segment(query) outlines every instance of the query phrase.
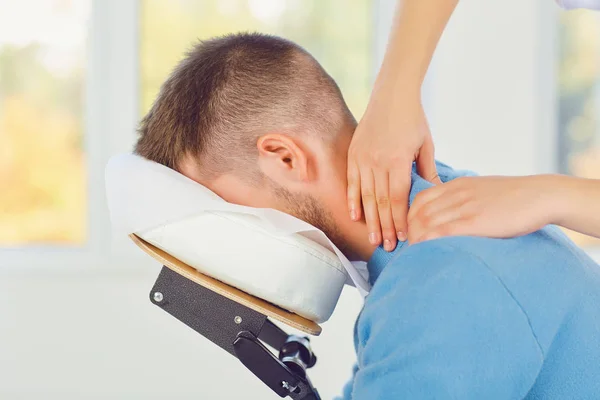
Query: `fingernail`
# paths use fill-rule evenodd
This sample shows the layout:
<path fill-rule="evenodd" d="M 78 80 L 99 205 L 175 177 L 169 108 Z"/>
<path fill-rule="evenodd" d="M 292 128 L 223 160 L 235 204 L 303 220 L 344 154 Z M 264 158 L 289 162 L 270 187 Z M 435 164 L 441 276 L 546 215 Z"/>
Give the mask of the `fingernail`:
<path fill-rule="evenodd" d="M 384 242 L 384 249 L 389 252 L 393 250 L 391 241 L 387 239 L 385 239 Z"/>
<path fill-rule="evenodd" d="M 350 211 L 350 215 L 352 220 L 355 221 L 357 220 L 357 214 L 355 209 L 353 207 Z"/>
<path fill-rule="evenodd" d="M 407 240 L 407 237 L 405 233 L 401 231 L 398 231 L 397 233 L 397 237 L 399 241 L 404 242 Z"/>
<path fill-rule="evenodd" d="M 369 233 L 369 239 L 370 243 L 374 245 L 377 244 L 377 238 L 376 233 Z"/>

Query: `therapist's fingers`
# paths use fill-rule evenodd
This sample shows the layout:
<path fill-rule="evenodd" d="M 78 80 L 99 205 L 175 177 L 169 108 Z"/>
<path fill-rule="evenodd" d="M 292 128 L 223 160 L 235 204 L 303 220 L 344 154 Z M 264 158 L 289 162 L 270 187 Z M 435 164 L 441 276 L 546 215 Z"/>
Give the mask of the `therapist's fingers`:
<path fill-rule="evenodd" d="M 397 236 L 393 220 L 389 188 L 390 184 L 389 177 L 389 173 L 383 169 L 373 169 L 376 197 L 382 237 L 383 242 L 383 246 L 386 251 L 391 251 L 395 249 L 397 242 Z"/>
<path fill-rule="evenodd" d="M 414 244 L 430 240 L 432 240 L 448 236 L 461 236 L 469 234 L 469 228 L 473 222 L 470 218 L 462 218 L 455 220 L 451 220 L 444 224 L 435 227 L 426 231 L 417 239 L 410 244 Z"/>
<path fill-rule="evenodd" d="M 421 213 L 410 220 L 409 229 L 409 242 L 413 244 L 429 239 L 432 235 L 439 234 L 437 235 L 450 234 L 446 230 L 453 228 L 453 225 L 459 221 L 465 219 L 466 215 L 464 208 L 465 204 L 455 197 L 454 201 L 441 208 L 428 212 L 427 207 L 423 208 Z"/>
<path fill-rule="evenodd" d="M 444 193 L 447 192 L 447 184 L 444 184 L 432 187 L 418 193 L 415 197 L 409 209 L 407 218 L 409 227 L 414 218 L 420 215 L 425 206 L 432 207 L 439 207 L 444 205 L 440 201 L 448 198 L 448 195 L 444 196 Z"/>
<path fill-rule="evenodd" d="M 418 156 L 416 161 L 417 171 L 420 176 L 425 179 L 432 183 L 436 184 L 440 184 L 442 183 L 439 177 L 435 161 L 435 154 L 433 141 L 431 135 L 427 135 L 421 148 L 420 148 Z"/>
<path fill-rule="evenodd" d="M 358 167 L 353 161 L 349 161 L 348 165 L 348 169 L 347 176 L 348 182 L 347 195 L 348 207 L 351 219 L 354 221 L 359 221 L 361 218 L 362 201 L 361 198 L 361 181 L 360 172 Z"/>
<path fill-rule="evenodd" d="M 407 163 L 407 168 L 401 168 L 400 166 L 392 169 L 389 174 L 390 196 L 390 200 L 395 232 L 397 239 L 401 241 L 406 241 L 408 232 L 408 222 L 407 222 L 409 198 L 411 183 L 411 168 L 410 163 Z"/>
<path fill-rule="evenodd" d="M 381 245 L 381 230 L 376 195 L 374 178 L 372 169 L 369 168 L 360 170 L 361 186 L 362 204 L 368 232 L 369 242 L 373 245 Z"/>

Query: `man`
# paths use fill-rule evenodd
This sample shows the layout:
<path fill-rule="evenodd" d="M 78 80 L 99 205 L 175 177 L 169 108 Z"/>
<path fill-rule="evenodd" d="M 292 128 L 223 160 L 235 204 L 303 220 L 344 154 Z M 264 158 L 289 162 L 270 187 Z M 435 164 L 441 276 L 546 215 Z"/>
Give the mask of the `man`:
<path fill-rule="evenodd" d="M 256 34 L 237 34 L 199 43 L 168 78 L 151 110 L 142 122 L 136 153 L 177 170 L 209 188 L 229 202 L 256 207 L 274 208 L 298 217 L 323 230 L 350 259 L 367 261 L 372 289 L 356 324 L 355 341 L 358 359 L 353 378 L 344 391 L 345 399 L 600 399 L 600 268 L 553 227 L 523 237 L 505 240 L 463 237 L 442 239 L 411 245 L 400 243 L 392 254 L 369 245 L 365 225 L 348 220 L 346 208 L 346 156 L 355 123 L 335 82 L 307 52 L 287 40 Z M 413 172 L 411 200 L 430 184 Z M 440 163 L 437 167 L 443 182 L 462 175 Z"/>

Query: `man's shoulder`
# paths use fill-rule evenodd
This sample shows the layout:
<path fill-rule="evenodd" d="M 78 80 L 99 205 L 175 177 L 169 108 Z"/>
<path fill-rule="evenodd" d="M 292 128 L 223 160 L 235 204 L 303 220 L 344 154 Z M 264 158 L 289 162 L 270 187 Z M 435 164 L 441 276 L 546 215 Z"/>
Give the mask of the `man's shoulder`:
<path fill-rule="evenodd" d="M 397 253 L 388 263 L 376 281 L 367 300 L 371 302 L 406 302 L 415 303 L 421 301 L 425 301 L 431 305 L 435 301 L 444 302 L 461 297 L 480 297 L 493 292 L 492 288 L 500 290 L 505 290 L 494 269 L 490 267 L 482 257 L 474 251 L 460 238 L 454 238 L 450 237 L 429 241 L 406 247 Z M 436 293 L 433 297 L 429 296 L 423 297 L 425 293 Z"/>
<path fill-rule="evenodd" d="M 473 265 L 481 266 L 485 263 L 478 254 L 471 250 L 473 246 L 472 242 L 463 237 L 447 237 L 423 242 L 413 245 L 409 245 L 399 251 L 390 261 L 384 270 L 382 274 L 390 275 L 390 277 L 382 276 L 383 280 L 391 278 L 406 278 L 406 274 L 411 274 L 422 275 L 428 272 L 442 272 L 451 268 L 458 273 L 464 273 L 470 270 Z"/>
<path fill-rule="evenodd" d="M 564 316 L 583 311 L 579 304 L 590 302 L 586 299 L 591 292 L 600 294 L 600 270 L 595 263 L 560 232 L 551 227 L 527 236 L 511 239 L 492 239 L 469 237 L 453 237 L 434 240 L 402 249 L 386 266 L 376 282 L 366 303 L 367 311 L 376 314 L 378 308 L 394 308 L 403 313 L 404 302 L 410 306 L 436 313 L 466 313 L 470 306 L 469 302 L 477 302 L 479 309 L 486 312 L 477 314 L 476 318 L 500 318 L 495 314 L 503 307 L 514 309 L 512 315 L 518 319 L 520 313 L 530 322 L 533 330 L 540 334 L 542 347 L 550 346 L 552 332 L 558 332 L 564 324 Z"/>
<path fill-rule="evenodd" d="M 460 277 L 466 283 L 478 284 L 485 277 L 505 287 L 517 297 L 524 292 L 530 293 L 545 290 L 570 282 L 579 283 L 586 280 L 591 265 L 597 266 L 586 254 L 554 227 L 549 227 L 528 235 L 510 239 L 496 239 L 477 237 L 446 237 L 407 247 L 398 252 L 386 267 L 378 280 L 383 289 L 395 281 L 409 282 L 413 285 L 427 284 L 427 279 L 453 278 Z M 532 282 L 543 282 L 543 285 L 532 285 Z"/>
<path fill-rule="evenodd" d="M 447 237 L 408 246 L 397 253 L 384 268 L 374 284 L 368 299 L 372 304 L 386 301 L 388 307 L 394 303 L 408 302 L 414 304 L 421 302 L 425 303 L 430 307 L 446 308 L 438 303 L 451 302 L 460 305 L 468 304 L 468 299 L 486 304 L 490 299 L 496 296 L 498 301 L 513 302 L 519 307 L 523 306 L 523 313 L 535 313 L 542 312 L 537 302 L 522 301 L 522 299 L 540 298 L 567 282 L 571 280 L 576 284 L 581 282 L 582 278 L 577 272 L 580 261 L 565 244 L 554 244 L 555 237 L 545 231 L 541 231 L 538 235 L 506 240 L 469 237 Z M 495 302 L 488 303 L 492 308 Z"/>
<path fill-rule="evenodd" d="M 464 248 L 455 244 L 456 239 L 440 239 L 408 247 L 391 260 L 379 276 L 366 300 L 357 324 L 357 348 L 374 351 L 373 346 L 382 346 L 379 354 L 394 348 L 394 340 L 401 340 L 409 344 L 417 336 L 428 340 L 432 347 L 444 348 L 460 342 L 474 354 L 479 350 L 492 346 L 488 340 L 481 341 L 481 337 L 496 337 L 505 326 L 517 327 L 523 339 L 537 351 L 538 347 L 529 325 L 527 316 L 519 304 L 489 266 L 475 254 Z M 371 337 L 377 337 L 380 342 L 374 342 Z"/>

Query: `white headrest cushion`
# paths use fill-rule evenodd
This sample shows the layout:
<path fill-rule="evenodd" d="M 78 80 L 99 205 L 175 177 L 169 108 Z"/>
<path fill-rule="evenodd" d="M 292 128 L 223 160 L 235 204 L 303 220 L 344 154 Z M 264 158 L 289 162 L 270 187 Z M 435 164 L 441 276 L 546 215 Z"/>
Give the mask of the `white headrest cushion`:
<path fill-rule="evenodd" d="M 299 234 L 277 235 L 263 228 L 261 219 L 251 215 L 216 211 L 208 211 L 135 234 L 203 273 L 246 292 L 318 323 L 326 321 L 332 314 L 347 278 L 343 265 L 333 252 Z"/>

